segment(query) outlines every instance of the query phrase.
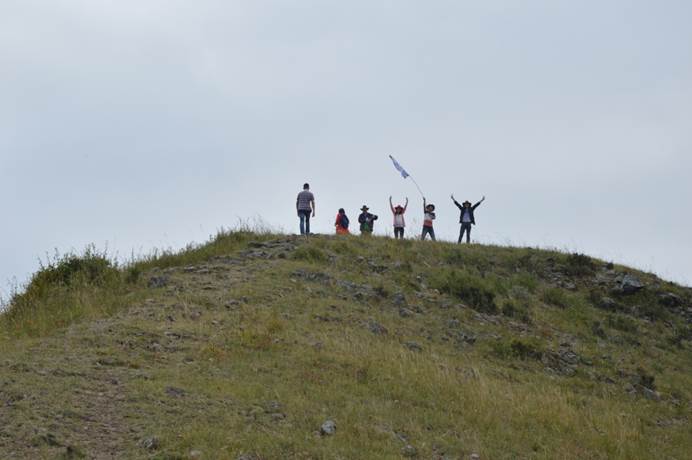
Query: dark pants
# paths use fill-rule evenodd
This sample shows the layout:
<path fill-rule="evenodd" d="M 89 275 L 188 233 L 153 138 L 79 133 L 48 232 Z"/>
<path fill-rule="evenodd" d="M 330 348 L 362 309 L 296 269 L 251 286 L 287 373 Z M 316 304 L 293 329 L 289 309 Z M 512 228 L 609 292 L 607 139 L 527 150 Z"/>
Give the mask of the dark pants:
<path fill-rule="evenodd" d="M 298 215 L 300 219 L 300 231 L 301 235 L 310 234 L 310 224 L 311 210 L 299 210 Z"/>
<path fill-rule="evenodd" d="M 470 244 L 470 237 L 472 225 L 470 222 L 466 222 L 461 224 L 460 234 L 459 236 L 458 243 L 461 243 L 465 232 L 466 232 L 466 242 Z"/>
<path fill-rule="evenodd" d="M 395 239 L 399 239 L 399 238 L 403 239 L 404 237 L 404 227 L 394 227 L 394 231 Z"/>
<path fill-rule="evenodd" d="M 433 241 L 435 241 L 436 240 L 434 231 L 433 227 L 430 227 L 424 226 L 422 231 L 421 240 L 425 240 L 427 234 L 428 236 L 428 233 Z"/>

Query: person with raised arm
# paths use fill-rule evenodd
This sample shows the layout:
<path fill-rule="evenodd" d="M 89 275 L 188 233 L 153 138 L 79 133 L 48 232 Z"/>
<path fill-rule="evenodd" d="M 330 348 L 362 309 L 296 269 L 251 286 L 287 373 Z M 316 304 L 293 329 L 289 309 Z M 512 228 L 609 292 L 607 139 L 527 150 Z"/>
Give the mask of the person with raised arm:
<path fill-rule="evenodd" d="M 464 235 L 466 232 L 466 240 L 467 244 L 470 243 L 470 237 L 472 226 L 476 224 L 475 219 L 474 212 L 485 200 L 485 196 L 477 203 L 472 206 L 468 200 L 461 204 L 456 201 L 452 193 L 451 198 L 456 206 L 460 209 L 460 225 L 461 223 L 460 233 L 458 241 L 459 245 L 461 243 Z"/>
<path fill-rule="evenodd" d="M 426 235 L 430 235 L 431 239 L 436 242 L 435 234 L 433 226 L 433 222 L 436 218 L 435 209 L 435 205 L 431 204 L 427 204 L 425 196 L 423 199 L 424 203 L 424 220 L 422 232 L 421 236 L 421 240 L 425 240 Z"/>
<path fill-rule="evenodd" d="M 408 196 L 406 199 L 405 204 L 403 207 L 399 204 L 395 207 L 392 202 L 392 198 L 390 195 L 389 200 L 390 208 L 393 214 L 393 223 L 395 239 L 404 239 L 405 222 L 404 215 L 406 211 L 408 204 Z"/>

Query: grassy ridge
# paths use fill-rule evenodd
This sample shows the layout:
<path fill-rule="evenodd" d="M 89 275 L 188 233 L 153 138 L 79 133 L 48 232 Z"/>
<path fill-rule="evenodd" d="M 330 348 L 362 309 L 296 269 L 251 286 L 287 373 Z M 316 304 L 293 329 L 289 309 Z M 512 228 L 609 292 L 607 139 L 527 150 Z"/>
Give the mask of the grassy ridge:
<path fill-rule="evenodd" d="M 684 311 L 692 305 L 691 291 L 654 277 L 579 255 L 529 249 L 356 238 L 317 237 L 310 240 L 249 232 L 223 232 L 204 245 L 118 267 L 93 252 L 46 266 L 0 318 L 3 375 L 12 376 L 0 390 L 0 402 L 10 409 L 0 413 L 0 457 L 107 456 L 108 451 L 122 458 L 325 458 L 467 458 L 474 452 L 485 458 L 685 458 L 691 450 L 692 365 L 690 322 Z M 646 286 L 625 294 L 621 277 L 632 274 Z M 320 436 L 320 425 L 329 418 L 338 426 L 334 436 Z"/>

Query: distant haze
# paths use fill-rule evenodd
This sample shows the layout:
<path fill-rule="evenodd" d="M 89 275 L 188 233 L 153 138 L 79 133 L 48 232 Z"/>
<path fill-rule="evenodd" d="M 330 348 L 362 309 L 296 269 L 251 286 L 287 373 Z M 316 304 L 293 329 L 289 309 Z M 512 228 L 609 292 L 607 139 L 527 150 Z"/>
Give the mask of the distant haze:
<path fill-rule="evenodd" d="M 0 193 L 4 199 L 0 237 L 0 280 L 5 297 L 14 279 L 21 285 L 47 252 L 80 250 L 90 243 L 122 258 L 205 239 L 219 228 L 258 218 L 277 229 L 296 232 L 295 196 L 307 180 L 318 198 L 315 232 L 330 233 L 337 209 L 344 206 L 353 222 L 365 202 L 380 216 L 376 231 L 391 234 L 388 195 L 398 202 L 409 196 L 408 235 L 420 233 L 423 204 L 413 184 L 397 175 L 387 156 L 392 153 L 408 169 L 437 208 L 436 231 L 442 239 L 456 240 L 458 213 L 448 196 L 453 192 L 460 201 L 488 199 L 477 211 L 473 237 L 477 242 L 548 247 L 577 251 L 645 269 L 677 282 L 692 284 L 690 199 L 692 195 L 692 3 L 685 1 L 515 1 L 321 1 L 122 0 L 3 0 L 0 6 Z"/>

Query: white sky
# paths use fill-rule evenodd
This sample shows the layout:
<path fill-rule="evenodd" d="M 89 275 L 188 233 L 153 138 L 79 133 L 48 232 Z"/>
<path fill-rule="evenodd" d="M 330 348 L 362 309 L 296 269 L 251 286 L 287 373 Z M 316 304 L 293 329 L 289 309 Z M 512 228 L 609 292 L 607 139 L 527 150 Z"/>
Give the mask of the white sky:
<path fill-rule="evenodd" d="M 386 156 L 393 153 L 417 180 L 437 209 L 436 232 L 445 239 L 456 239 L 458 214 L 448 195 L 476 202 L 485 193 L 473 235 L 479 242 L 553 247 L 582 252 L 645 269 L 677 281 L 692 285 L 692 246 L 689 241 L 692 156 L 692 3 L 685 1 L 588 0 L 376 1 L 0 0 L 0 188 L 4 209 L 0 235 L 0 287 L 5 294 L 13 282 L 23 283 L 46 252 L 80 250 L 90 243 L 122 256 L 202 241 L 219 228 L 259 217 L 274 227 L 296 232 L 295 197 L 305 180 L 312 184 L 319 205 L 313 231 L 330 232 L 337 208 L 345 207 L 353 221 L 364 202 L 380 215 L 379 232 L 391 231 L 387 197 L 411 197 L 408 232 L 419 233 L 422 215 L 415 186 L 399 177 Z"/>

